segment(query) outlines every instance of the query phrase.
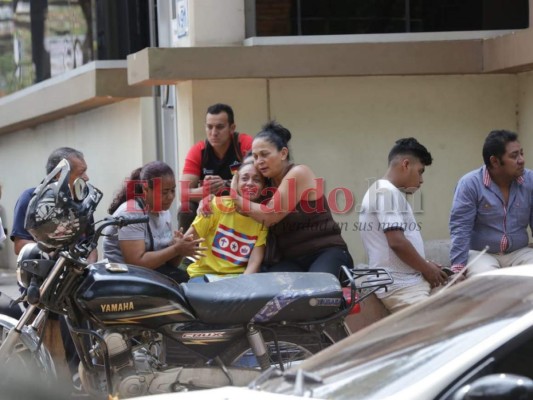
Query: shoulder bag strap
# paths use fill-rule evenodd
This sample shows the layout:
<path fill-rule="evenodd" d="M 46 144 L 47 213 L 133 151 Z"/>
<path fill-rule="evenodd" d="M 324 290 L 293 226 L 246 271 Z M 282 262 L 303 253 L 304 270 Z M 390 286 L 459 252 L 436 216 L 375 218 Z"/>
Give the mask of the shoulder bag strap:
<path fill-rule="evenodd" d="M 149 239 L 149 243 L 150 243 L 148 251 L 153 251 L 154 249 L 154 241 L 152 233 L 150 226 L 149 221 L 146 222 L 147 227 L 147 231 Z M 143 201 L 140 198 L 136 197 L 136 201 L 139 206 L 143 211 L 144 215 L 147 215 L 145 209 L 145 205 Z"/>

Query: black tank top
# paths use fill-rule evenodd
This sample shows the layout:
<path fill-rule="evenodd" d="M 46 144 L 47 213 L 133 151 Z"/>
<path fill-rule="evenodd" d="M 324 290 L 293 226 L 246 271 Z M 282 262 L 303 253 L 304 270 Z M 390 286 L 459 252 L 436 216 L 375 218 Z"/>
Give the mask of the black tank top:
<path fill-rule="evenodd" d="M 293 212 L 286 215 L 281 221 L 270 227 L 271 232 L 276 236 L 276 242 L 279 250 L 284 258 L 292 258 L 301 256 L 306 254 L 310 254 L 328 247 L 339 247 L 347 250 L 347 246 L 341 235 L 341 230 L 338 224 L 334 220 L 325 196 L 313 201 L 300 201 Z"/>
<path fill-rule="evenodd" d="M 295 209 L 284 217 L 281 221 L 270 227 L 270 233 L 276 236 L 276 245 L 284 258 L 295 258 L 306 254 L 310 254 L 329 247 L 339 247 L 347 250 L 347 244 L 342 237 L 340 228 L 333 218 L 329 205 L 326 198 L 324 196 L 312 201 L 300 200 Z M 285 174 L 296 165 L 292 164 L 285 172 Z"/>
<path fill-rule="evenodd" d="M 239 135 L 236 131 L 232 138 L 232 142 L 223 158 L 219 159 L 215 154 L 213 148 L 206 139 L 205 143 L 205 147 L 202 153 L 202 168 L 200 180 L 204 179 L 206 175 L 216 175 L 225 180 L 230 180 L 233 176 L 231 168 L 233 166 L 238 166 L 242 160 L 242 157 L 239 140 Z"/>

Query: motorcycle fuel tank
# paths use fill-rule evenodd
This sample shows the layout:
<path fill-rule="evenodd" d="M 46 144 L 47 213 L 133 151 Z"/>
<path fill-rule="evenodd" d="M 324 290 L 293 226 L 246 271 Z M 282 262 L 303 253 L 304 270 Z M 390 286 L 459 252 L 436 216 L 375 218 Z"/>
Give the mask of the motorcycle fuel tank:
<path fill-rule="evenodd" d="M 196 320 L 189 309 L 180 285 L 163 275 L 150 269 L 123 264 L 113 263 L 98 263 L 89 266 L 85 279 L 78 289 L 75 297 L 79 307 L 89 313 L 104 325 L 142 325 L 151 328 L 157 328 L 165 324 Z"/>

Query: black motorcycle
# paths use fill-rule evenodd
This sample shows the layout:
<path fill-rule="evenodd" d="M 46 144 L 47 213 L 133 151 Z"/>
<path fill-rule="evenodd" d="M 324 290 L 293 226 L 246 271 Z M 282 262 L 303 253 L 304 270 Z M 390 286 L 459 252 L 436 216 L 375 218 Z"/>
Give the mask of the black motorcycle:
<path fill-rule="evenodd" d="M 0 364 L 30 366 L 48 382 L 56 375 L 53 360 L 40 341 L 50 312 L 64 315 L 80 361 L 79 374 L 85 391 L 95 397 L 117 396 L 124 398 L 143 395 L 231 385 L 246 385 L 266 369 L 273 367 L 283 369 L 348 336 L 350 332 L 344 319 L 364 297 L 393 282 L 384 270 L 344 268 L 347 286 L 344 290 L 338 279 L 331 274 L 319 273 L 264 273 L 240 276 L 207 283 L 178 284 L 165 276 L 147 268 L 108 262 L 86 263 L 87 256 L 95 249 L 104 229 L 112 224 L 119 227 L 147 222 L 147 216 L 133 219 L 109 218 L 99 222 L 90 241 L 80 243 L 77 231 L 89 220 L 102 196 L 100 190 L 82 182 L 75 182 L 73 190 L 68 187 L 69 164 L 64 159 L 36 190 L 28 211 L 26 222 L 39 244 L 25 245 L 18 262 L 19 282 L 27 289 L 24 299 L 30 304 L 19 320 L 0 314 Z M 382 279 L 356 287 L 357 282 L 370 275 Z M 60 231 L 45 216 L 55 211 L 55 221 L 63 221 Z M 37 221 L 28 221 L 31 206 L 37 214 Z"/>

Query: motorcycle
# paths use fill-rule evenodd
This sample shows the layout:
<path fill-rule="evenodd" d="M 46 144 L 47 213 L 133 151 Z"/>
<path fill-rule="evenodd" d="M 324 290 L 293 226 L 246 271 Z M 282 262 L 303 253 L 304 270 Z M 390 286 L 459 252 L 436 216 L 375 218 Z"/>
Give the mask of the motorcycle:
<path fill-rule="evenodd" d="M 26 289 L 25 300 L 30 304 L 18 320 L 0 314 L 0 363 L 27 366 L 31 364 L 36 372 L 50 382 L 55 373 L 53 361 L 41 340 L 50 311 L 64 316 L 80 361 L 78 371 L 84 390 L 93 397 L 117 396 L 124 398 L 153 394 L 232 385 L 245 386 L 267 368 L 285 369 L 349 335 L 345 317 L 356 310 L 359 302 L 379 288 L 385 288 L 393 281 L 384 270 L 343 268 L 347 286 L 343 288 L 339 280 L 333 275 L 324 273 L 265 273 L 239 276 L 207 283 L 190 283 L 178 284 L 171 279 L 147 268 L 103 261 L 89 264 L 86 259 L 95 248 L 106 227 L 147 223 L 147 216 L 130 219 L 110 217 L 95 223 L 94 235 L 87 241 L 80 241 L 75 226 L 82 228 L 92 215 L 102 196 L 101 192 L 88 183 L 76 181 L 70 190 L 68 186 L 69 164 L 64 159 L 34 192 L 36 214 L 41 217 L 55 210 L 57 220 L 63 215 L 69 223 L 51 231 L 42 218 L 34 224 L 28 222 L 32 201 L 28 209 L 26 224 L 39 243 L 26 245 L 19 257 L 18 266 L 19 281 Z M 374 276 L 372 282 L 358 282 L 369 276 Z"/>

